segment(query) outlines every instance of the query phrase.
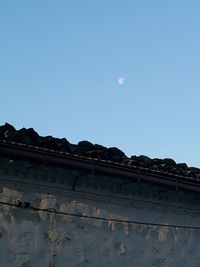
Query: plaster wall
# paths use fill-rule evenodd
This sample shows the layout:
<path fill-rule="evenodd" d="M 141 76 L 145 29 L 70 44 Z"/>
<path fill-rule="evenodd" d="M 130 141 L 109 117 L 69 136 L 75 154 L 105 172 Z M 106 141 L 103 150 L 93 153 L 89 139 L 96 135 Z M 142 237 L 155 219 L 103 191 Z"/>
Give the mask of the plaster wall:
<path fill-rule="evenodd" d="M 200 216 L 198 207 L 194 208 L 190 205 L 175 203 L 164 200 L 159 200 L 146 199 L 136 196 L 123 197 L 115 194 L 105 195 L 89 190 L 78 190 L 74 192 L 68 189 L 64 190 L 56 189 L 56 185 L 51 185 L 51 189 L 44 190 L 36 184 L 27 185 L 17 184 L 14 176 L 3 173 L 0 177 L 0 267 L 65 267 L 69 266 L 76 267 L 128 266 L 133 267 L 144 267 L 148 266 L 159 267 L 170 266 L 179 267 L 200 267 L 200 229 L 185 229 L 184 226 L 194 227 L 199 226 Z M 17 200 L 30 202 L 31 206 L 42 210 L 35 210 L 7 205 L 2 203 L 14 204 Z M 70 216 L 58 213 L 69 213 L 106 218 L 106 220 L 93 219 Z M 151 225 L 151 223 L 177 225 L 177 227 L 160 226 Z M 131 221 L 130 223 L 118 222 L 113 222 L 112 219 Z M 140 224 L 144 221 L 148 224 Z"/>

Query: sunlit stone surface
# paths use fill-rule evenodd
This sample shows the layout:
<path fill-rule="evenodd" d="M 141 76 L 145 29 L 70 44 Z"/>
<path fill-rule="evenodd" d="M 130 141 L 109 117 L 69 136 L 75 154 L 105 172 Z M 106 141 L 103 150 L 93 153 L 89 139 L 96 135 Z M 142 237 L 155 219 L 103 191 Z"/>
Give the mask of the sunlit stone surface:
<path fill-rule="evenodd" d="M 76 192 L 72 192 L 72 186 L 76 172 L 72 170 L 66 170 L 50 167 L 39 166 L 24 173 L 27 162 L 11 162 L 6 159 L 0 159 L 0 168 L 0 267 L 65 267 L 70 266 L 74 267 L 89 266 L 93 267 L 112 266 L 117 267 L 128 266 L 141 267 L 152 266 L 159 267 L 163 266 L 200 267 L 199 258 L 200 230 L 180 228 L 183 226 L 199 226 L 200 217 L 199 212 L 199 200 L 197 195 L 191 195 L 173 190 L 162 193 L 163 188 L 147 185 L 131 184 L 120 189 L 120 179 L 114 180 L 108 177 L 89 174 L 82 175 L 77 183 Z M 106 218 L 107 220 L 101 220 L 69 216 L 61 213 L 69 213 Z M 14 206 L 18 201 L 31 203 L 28 208 Z M 181 227 L 154 226 L 147 223 L 167 224 L 173 224 Z M 112 219 L 133 221 L 131 223 L 113 222 Z M 145 222 L 148 224 L 142 224 L 138 222 Z M 38 209 L 33 211 L 32 207 Z"/>

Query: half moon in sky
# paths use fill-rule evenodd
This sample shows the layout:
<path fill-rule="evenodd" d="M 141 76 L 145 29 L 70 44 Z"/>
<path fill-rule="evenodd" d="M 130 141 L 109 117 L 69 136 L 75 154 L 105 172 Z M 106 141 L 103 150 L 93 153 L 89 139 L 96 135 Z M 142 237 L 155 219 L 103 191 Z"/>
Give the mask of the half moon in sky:
<path fill-rule="evenodd" d="M 119 77 L 117 81 L 117 82 L 119 85 L 123 85 L 124 83 L 124 77 Z"/>

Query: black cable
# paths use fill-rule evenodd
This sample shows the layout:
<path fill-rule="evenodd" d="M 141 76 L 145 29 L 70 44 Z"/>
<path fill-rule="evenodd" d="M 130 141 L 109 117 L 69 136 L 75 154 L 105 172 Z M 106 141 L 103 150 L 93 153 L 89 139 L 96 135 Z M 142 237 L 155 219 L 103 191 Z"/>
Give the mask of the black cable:
<path fill-rule="evenodd" d="M 30 206 L 29 208 L 25 208 L 21 206 L 18 206 L 17 204 L 5 202 L 0 201 L 1 206 L 2 205 L 13 206 L 11 207 L 21 208 L 25 210 L 34 211 L 39 211 L 46 212 L 63 215 L 68 216 L 83 218 L 87 219 L 98 220 L 113 222 L 119 223 L 136 224 L 161 227 L 177 228 L 195 230 L 200 230 L 200 226 L 184 226 L 172 224 L 162 224 L 158 223 L 144 222 L 132 220 L 125 220 L 109 218 L 100 217 L 96 216 L 92 216 L 80 214 L 70 213 L 64 212 L 60 212 L 55 210 L 49 209 L 45 209 L 37 208 Z"/>

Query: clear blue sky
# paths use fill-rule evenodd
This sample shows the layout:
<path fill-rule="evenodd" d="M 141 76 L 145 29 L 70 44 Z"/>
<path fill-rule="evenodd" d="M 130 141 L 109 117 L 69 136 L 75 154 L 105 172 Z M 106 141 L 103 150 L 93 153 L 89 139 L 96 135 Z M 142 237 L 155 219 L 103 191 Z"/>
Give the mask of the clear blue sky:
<path fill-rule="evenodd" d="M 1 95 L 0 114 L 0 124 L 7 122 L 11 123 L 18 129 L 22 127 L 32 127 L 42 135 L 52 135 L 56 137 L 65 137 L 74 144 L 81 140 L 87 140 L 107 146 L 116 146 L 124 151 L 128 155 L 144 155 L 161 158 L 168 157 L 174 158 L 178 162 L 185 162 L 189 165 L 200 166 L 200 15 L 200 0 L 184 0 L 153 1 L 146 0 L 35 0 L 0 0 L 0 91 Z M 125 80 L 124 85 L 118 85 L 117 80 L 121 75 Z"/>

